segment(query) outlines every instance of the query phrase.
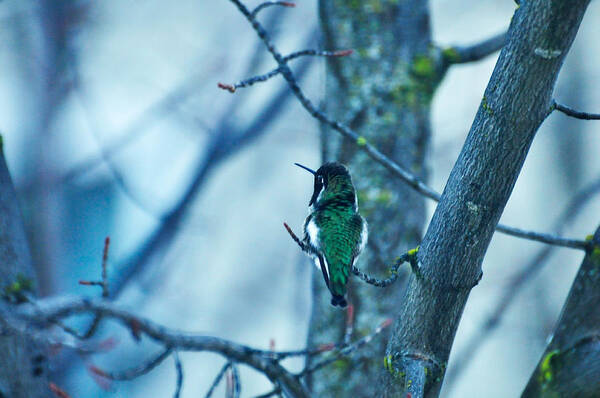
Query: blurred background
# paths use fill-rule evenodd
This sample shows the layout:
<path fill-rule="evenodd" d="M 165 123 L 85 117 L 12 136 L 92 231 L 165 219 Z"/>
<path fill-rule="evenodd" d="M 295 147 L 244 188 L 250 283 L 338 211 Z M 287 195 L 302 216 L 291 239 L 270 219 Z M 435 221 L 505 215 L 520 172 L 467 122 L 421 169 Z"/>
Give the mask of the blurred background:
<path fill-rule="evenodd" d="M 285 220 L 299 233 L 312 190 L 312 179 L 292 163 L 320 166 L 319 128 L 278 78 L 231 94 L 217 88 L 217 82 L 230 83 L 274 68 L 272 60 L 242 16 L 229 1 L 93 1 L 5 0 L 0 2 L 0 130 L 4 138 L 4 148 L 20 199 L 42 294 L 100 295 L 99 291 L 78 284 L 78 280 L 99 278 L 104 236 L 111 236 L 109 265 L 111 296 L 123 305 L 169 327 L 226 338 L 259 348 L 294 349 L 305 346 L 310 305 L 310 264 L 281 226 Z M 496 233 L 483 264 L 484 278 L 471 294 L 455 341 L 442 396 L 518 396 L 540 357 L 583 255 L 571 249 L 553 249 L 518 289 L 514 280 L 546 246 Z M 563 236 L 581 238 L 593 232 L 600 220 L 600 123 L 574 120 L 555 113 L 541 127 L 501 222 L 525 229 L 550 232 L 561 226 Z M 125 330 L 110 322 L 100 330 L 103 337 L 116 337 L 117 346 L 105 353 L 83 358 L 61 351 L 51 361 L 54 380 L 74 397 L 130 397 L 171 396 L 175 385 L 175 370 L 169 360 L 150 374 L 131 382 L 98 383 L 87 369 L 92 364 L 115 371 L 138 363 L 161 349 L 146 340 L 136 345 Z M 429 156 L 431 186 L 440 192 L 463 143 L 495 63 L 495 56 L 482 62 L 451 68 L 433 102 L 433 149 Z M 556 100 L 579 109 L 600 113 L 600 24 L 600 2 L 592 2 L 556 86 Z M 507 0 L 431 0 L 434 40 L 441 45 L 474 43 L 506 29 L 516 6 Z M 297 0 L 295 9 L 271 9 L 260 15 L 283 53 L 319 46 L 317 1 Z M 224 360 L 210 353 L 183 353 L 185 379 L 182 397 L 203 396 Z M 316 104 L 324 98 L 324 60 L 307 58 L 293 64 L 304 90 Z M 242 397 L 268 392 L 269 380 L 242 366 Z M 511 300 L 497 323 L 490 316 L 506 297 Z M 586 190 L 567 218 L 560 217 L 582 190 Z M 291 369 L 301 370 L 302 360 L 286 362 Z M 248 0 L 248 7 L 261 2 Z M 436 204 L 429 202 L 430 215 Z"/>

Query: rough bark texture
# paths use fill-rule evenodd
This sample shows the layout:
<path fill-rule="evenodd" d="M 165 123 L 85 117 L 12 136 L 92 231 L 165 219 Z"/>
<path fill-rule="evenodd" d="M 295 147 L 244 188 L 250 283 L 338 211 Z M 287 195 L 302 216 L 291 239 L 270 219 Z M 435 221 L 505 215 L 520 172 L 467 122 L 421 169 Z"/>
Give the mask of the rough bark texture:
<path fill-rule="evenodd" d="M 336 119 L 346 123 L 393 160 L 425 179 L 425 156 L 429 144 L 430 128 L 430 100 L 440 75 L 431 53 L 431 36 L 427 1 L 397 0 L 367 1 L 323 0 L 319 2 L 325 49 L 354 49 L 353 56 L 328 61 L 325 110 Z M 324 160 L 337 159 L 349 166 L 357 189 L 360 211 L 369 223 L 369 244 L 356 266 L 375 276 L 387 277 L 388 266 L 396 256 L 417 245 L 421 238 L 425 219 L 424 199 L 405 184 L 390 176 L 389 172 L 356 149 L 356 143 L 342 140 L 336 132 L 323 131 Z M 343 359 L 316 374 L 309 383 L 314 396 L 375 397 L 388 335 L 384 334 L 359 351 L 350 359 Z M 349 302 L 355 306 L 354 339 L 370 331 L 384 319 L 390 317 L 402 294 L 402 281 L 385 289 L 380 289 L 351 278 L 349 290 Z M 318 271 L 313 274 L 313 307 L 308 340 L 308 346 L 341 341 L 345 331 L 345 313 L 329 305 L 330 296 Z"/>
<path fill-rule="evenodd" d="M 13 185 L 9 173 L 1 146 L 0 136 L 0 287 L 3 295 L 16 295 L 27 288 L 33 277 L 30 254 Z M 20 398 L 45 397 L 50 395 L 45 374 L 44 357 L 40 347 L 28 338 L 23 336 L 6 335 L 0 337 L 0 397 Z"/>
<path fill-rule="evenodd" d="M 451 347 L 470 290 L 478 281 L 481 271 L 481 264 L 496 225 L 509 197 L 536 132 L 551 108 L 551 97 L 557 76 L 566 54 L 575 36 L 589 0 L 523 0 L 511 22 L 507 43 L 501 53 L 464 146 L 452 171 L 440 201 L 423 241 L 419 254 L 422 278 L 411 277 L 405 297 L 399 301 L 400 309 L 386 355 L 385 396 L 395 396 L 402 393 L 411 393 L 412 397 L 438 396 Z"/>
<path fill-rule="evenodd" d="M 600 312 L 597 307 L 600 302 L 600 228 L 598 228 L 593 238 L 593 247 L 586 255 L 574 281 L 551 340 L 540 360 L 522 396 L 526 398 L 533 397 L 600 397 Z"/>

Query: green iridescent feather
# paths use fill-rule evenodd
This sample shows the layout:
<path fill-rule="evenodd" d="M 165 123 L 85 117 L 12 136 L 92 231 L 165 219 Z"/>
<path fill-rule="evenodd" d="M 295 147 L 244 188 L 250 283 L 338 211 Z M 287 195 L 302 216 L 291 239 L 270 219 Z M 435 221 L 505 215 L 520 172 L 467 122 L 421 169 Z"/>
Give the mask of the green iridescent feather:
<path fill-rule="evenodd" d="M 312 253 L 315 257 L 317 266 L 321 267 L 326 282 L 333 296 L 332 305 L 346 306 L 346 302 L 344 298 L 349 275 L 353 264 L 362 249 L 367 237 L 366 223 L 358 212 L 355 190 L 349 173 L 345 166 L 338 163 L 326 163 L 315 172 L 301 165 L 315 176 L 315 188 L 309 205 L 310 213 L 304 224 L 304 240 L 307 245 L 312 248 Z"/>
<path fill-rule="evenodd" d="M 329 268 L 330 280 L 330 289 L 334 294 L 342 296 L 346 294 L 346 286 L 352 264 L 359 251 L 363 224 L 362 217 L 355 212 L 347 209 L 330 209 L 315 214 L 315 220 L 319 228 L 319 232 L 318 237 L 320 242 L 321 250 L 325 257 Z"/>

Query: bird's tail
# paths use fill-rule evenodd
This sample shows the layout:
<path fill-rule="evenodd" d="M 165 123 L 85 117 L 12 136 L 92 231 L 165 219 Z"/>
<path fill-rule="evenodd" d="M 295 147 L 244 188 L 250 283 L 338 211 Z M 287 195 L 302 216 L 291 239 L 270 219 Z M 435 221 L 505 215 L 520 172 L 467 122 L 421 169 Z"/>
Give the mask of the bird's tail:
<path fill-rule="evenodd" d="M 338 306 L 342 308 L 344 308 L 347 306 L 347 302 L 344 296 L 333 294 L 332 293 L 331 304 L 334 306 Z"/>

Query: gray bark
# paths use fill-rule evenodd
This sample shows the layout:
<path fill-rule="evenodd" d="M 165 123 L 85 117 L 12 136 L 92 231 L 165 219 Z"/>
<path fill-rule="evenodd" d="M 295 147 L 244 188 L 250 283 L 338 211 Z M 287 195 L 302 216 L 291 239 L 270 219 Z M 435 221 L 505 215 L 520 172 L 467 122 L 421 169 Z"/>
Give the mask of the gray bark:
<path fill-rule="evenodd" d="M 423 0 L 363 2 L 336 0 L 322 0 L 319 4 L 325 49 L 354 49 L 353 56 L 328 60 L 326 99 L 325 109 L 334 119 L 346 123 L 389 157 L 422 178 L 426 179 L 425 158 L 429 145 L 430 129 L 430 100 L 441 75 L 431 54 L 431 37 L 428 2 Z M 356 265 L 374 276 L 387 277 L 388 267 L 396 256 L 416 246 L 421 239 L 425 218 L 425 199 L 402 182 L 392 177 L 388 171 L 374 162 L 347 139 L 342 139 L 337 132 L 324 131 L 323 149 L 325 160 L 337 159 L 349 166 L 357 189 L 360 212 L 368 220 L 370 235 L 368 248 Z M 376 396 L 377 385 L 389 331 L 365 346 L 349 359 L 342 359 L 313 376 L 309 383 L 314 396 Z M 354 339 L 370 331 L 384 319 L 390 317 L 402 294 L 402 281 L 384 290 L 350 278 L 349 303 L 355 306 Z M 313 274 L 313 306 L 307 346 L 343 340 L 345 328 L 345 313 L 329 305 L 330 296 L 318 271 Z"/>
<path fill-rule="evenodd" d="M 15 192 L 1 147 L 1 136 L 0 139 L 0 288 L 4 296 L 11 295 L 0 299 L 14 299 L 15 295 L 24 294 L 28 289 L 28 284 L 33 282 L 31 259 Z M 44 353 L 38 345 L 25 336 L 5 335 L 0 335 L 0 397 L 20 398 L 43 397 L 50 395 L 46 378 Z M 0 325 L 4 322 L 0 318 Z"/>
<path fill-rule="evenodd" d="M 600 312 L 597 307 L 600 302 L 600 228 L 598 228 L 592 240 L 594 246 L 586 255 L 579 270 L 572 286 L 551 340 L 532 375 L 522 396 L 526 398 L 533 397 L 560 397 L 564 396 L 583 397 L 600 397 Z"/>
<path fill-rule="evenodd" d="M 401 393 L 409 393 L 414 397 L 428 396 L 433 397 L 439 394 L 453 340 L 471 288 L 476 285 L 481 274 L 481 264 L 496 225 L 509 197 L 536 132 L 551 109 L 553 88 L 560 68 L 575 36 L 589 0 L 529 0 L 522 2 L 512 19 L 506 45 L 502 51 L 464 146 L 453 169 L 423 241 L 419 253 L 422 277 L 411 277 L 405 297 L 400 301 L 397 319 L 386 355 L 385 396 L 395 396 Z"/>

